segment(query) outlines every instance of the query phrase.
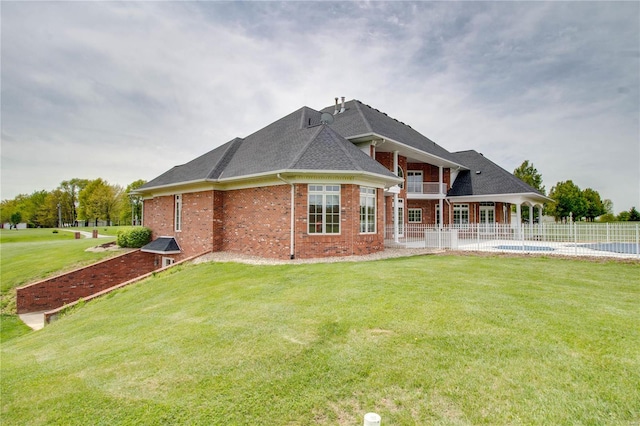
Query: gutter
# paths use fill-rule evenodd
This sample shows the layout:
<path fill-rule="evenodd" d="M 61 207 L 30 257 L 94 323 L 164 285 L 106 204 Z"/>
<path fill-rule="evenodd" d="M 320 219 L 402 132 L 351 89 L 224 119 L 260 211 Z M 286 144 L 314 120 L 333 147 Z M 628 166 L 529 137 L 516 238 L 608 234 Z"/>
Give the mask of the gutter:
<path fill-rule="evenodd" d="M 282 177 L 280 173 L 277 173 L 276 177 L 280 180 L 286 184 L 290 185 L 291 189 L 291 200 L 290 205 L 291 203 L 290 232 L 290 258 L 291 260 L 295 259 L 295 249 L 294 245 L 295 241 L 295 185 L 289 182 Z"/>

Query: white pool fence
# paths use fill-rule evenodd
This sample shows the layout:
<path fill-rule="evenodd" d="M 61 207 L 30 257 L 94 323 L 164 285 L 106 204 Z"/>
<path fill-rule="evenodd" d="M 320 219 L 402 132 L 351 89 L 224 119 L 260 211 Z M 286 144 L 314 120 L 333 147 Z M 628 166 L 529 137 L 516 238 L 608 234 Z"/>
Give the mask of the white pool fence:
<path fill-rule="evenodd" d="M 562 223 L 522 224 L 519 229 L 516 224 L 483 224 L 449 225 L 440 229 L 435 225 L 413 224 L 405 224 L 399 227 L 396 237 L 394 226 L 390 225 L 385 228 L 385 244 L 390 247 L 423 248 L 518 253 L 552 254 L 582 256 L 603 256 L 627 258 L 640 258 L 640 222 L 596 223 L 571 222 L 566 224 Z"/>

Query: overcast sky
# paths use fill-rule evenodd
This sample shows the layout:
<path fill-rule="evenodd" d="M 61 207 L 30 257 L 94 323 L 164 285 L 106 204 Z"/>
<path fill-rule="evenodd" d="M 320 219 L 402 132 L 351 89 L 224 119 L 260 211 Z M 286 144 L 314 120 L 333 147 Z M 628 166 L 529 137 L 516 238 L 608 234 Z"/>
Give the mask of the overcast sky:
<path fill-rule="evenodd" d="M 615 213 L 640 205 L 640 2 L 493 3 L 485 2 L 242 2 L 1 2 L 1 156 L 2 200 L 43 189 L 54 190 L 61 181 L 73 178 L 100 178 L 124 186 L 138 179 L 150 180 L 173 166 L 186 162 L 238 136 L 243 138 L 304 105 L 316 109 L 333 105 L 336 95 L 364 102 L 407 124 L 450 151 L 476 149 L 510 172 L 528 159 L 542 175 L 547 194 L 558 181 L 572 180 L 582 189 L 590 187 L 614 202 Z"/>

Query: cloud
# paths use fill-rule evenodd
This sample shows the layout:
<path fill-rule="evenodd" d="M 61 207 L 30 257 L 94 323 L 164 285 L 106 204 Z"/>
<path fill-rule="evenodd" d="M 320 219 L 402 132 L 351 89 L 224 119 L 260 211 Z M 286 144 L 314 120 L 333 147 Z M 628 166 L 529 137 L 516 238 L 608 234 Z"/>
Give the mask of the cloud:
<path fill-rule="evenodd" d="M 640 204 L 639 152 L 639 7 L 638 3 L 337 2 L 161 2 L 9 3 L 2 4 L 2 198 L 10 198 L 21 192 L 55 188 L 60 181 L 74 177 L 101 177 L 123 186 L 139 178 L 150 179 L 237 136 L 246 136 L 303 105 L 318 109 L 332 104 L 335 96 L 359 99 L 414 127 L 449 150 L 476 149 L 510 171 L 527 158 L 540 170 L 548 190 L 559 180 L 573 179 L 580 187 L 592 187 L 613 200 L 617 211 Z"/>

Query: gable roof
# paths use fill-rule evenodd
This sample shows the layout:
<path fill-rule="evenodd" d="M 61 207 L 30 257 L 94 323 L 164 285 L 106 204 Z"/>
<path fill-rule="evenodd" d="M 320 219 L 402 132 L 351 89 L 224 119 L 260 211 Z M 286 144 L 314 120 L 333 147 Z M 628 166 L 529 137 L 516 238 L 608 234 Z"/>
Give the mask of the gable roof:
<path fill-rule="evenodd" d="M 216 182 L 231 181 L 251 176 L 279 173 L 288 171 L 339 172 L 357 172 L 373 175 L 390 183 L 397 183 L 398 178 L 383 166 L 363 152 L 329 126 L 320 123 L 321 113 L 307 107 L 303 107 L 243 139 L 237 138 L 183 165 L 173 168 L 137 189 L 140 193 L 155 188 L 197 182 Z"/>
<path fill-rule="evenodd" d="M 458 164 L 457 160 L 450 152 L 415 130 L 409 125 L 390 117 L 386 114 L 357 100 L 345 101 L 345 111 L 334 115 L 334 123 L 330 126 L 347 139 L 351 139 L 366 135 L 375 135 L 395 141 L 442 159 L 454 164 Z M 320 112 L 333 113 L 335 107 L 327 107 Z"/>
<path fill-rule="evenodd" d="M 550 199 L 537 190 L 474 150 L 467 150 L 453 153 L 454 157 L 462 164 L 469 168 L 469 170 L 460 171 L 447 195 L 453 197 L 511 194 L 528 194 L 540 201 L 550 201 Z"/>

